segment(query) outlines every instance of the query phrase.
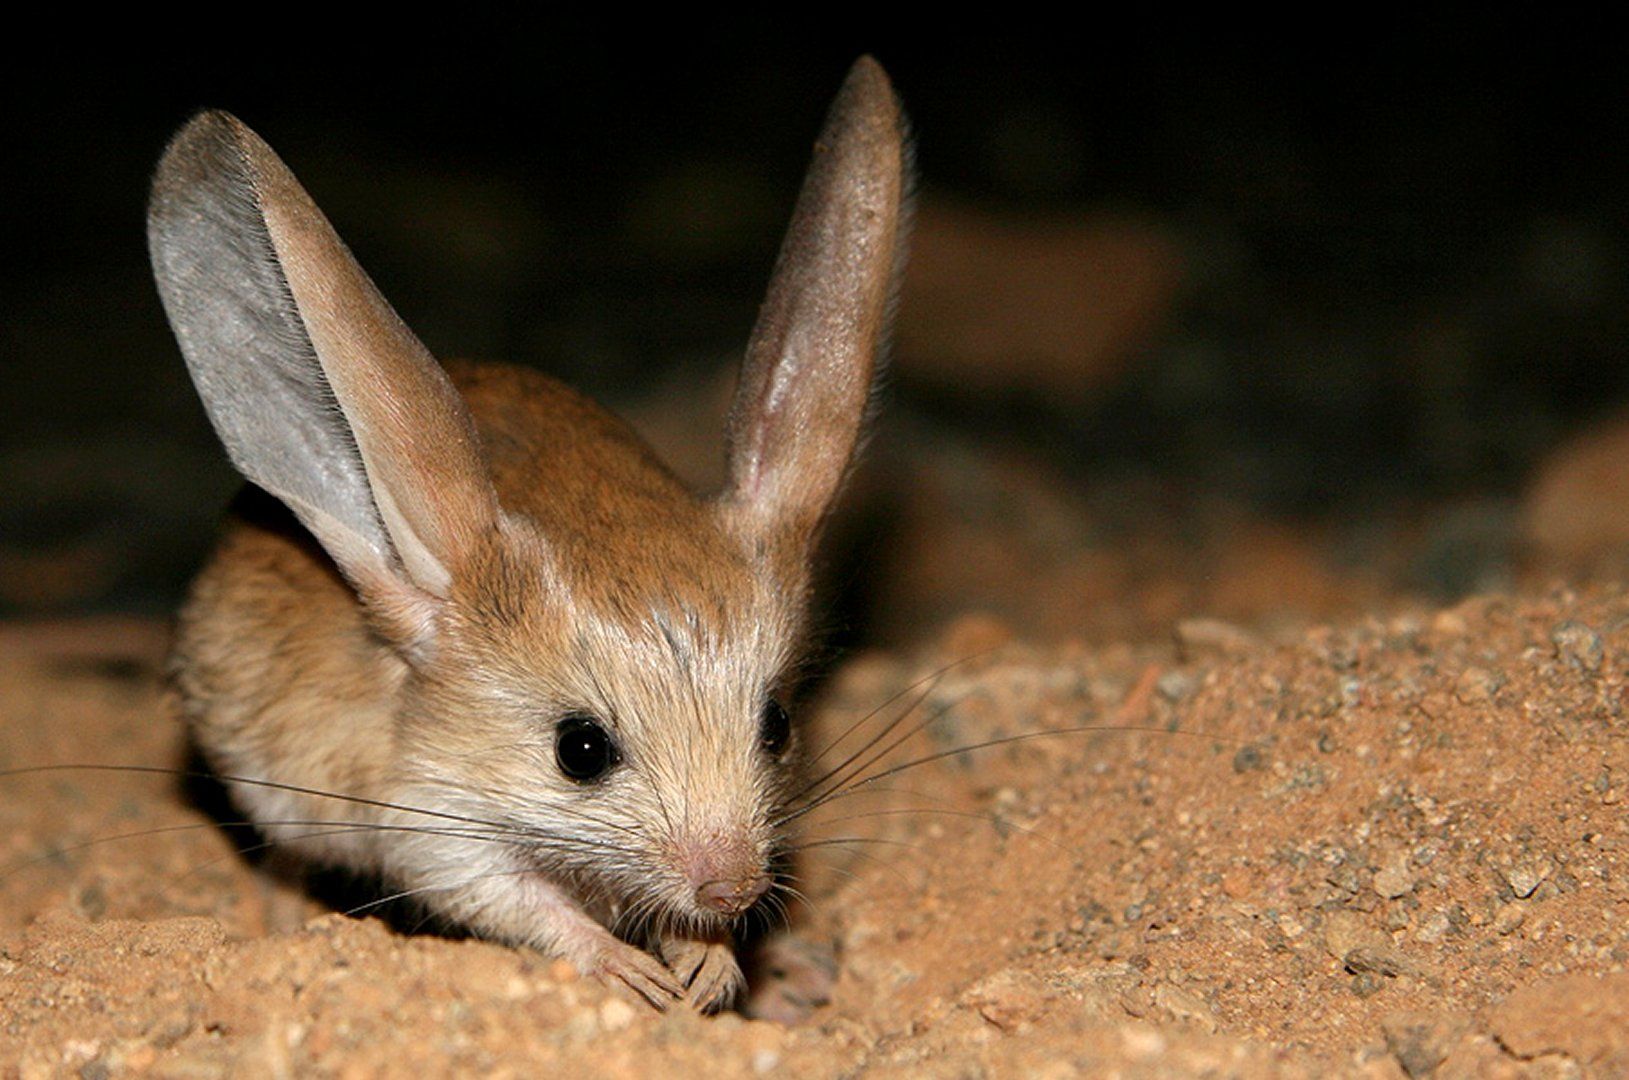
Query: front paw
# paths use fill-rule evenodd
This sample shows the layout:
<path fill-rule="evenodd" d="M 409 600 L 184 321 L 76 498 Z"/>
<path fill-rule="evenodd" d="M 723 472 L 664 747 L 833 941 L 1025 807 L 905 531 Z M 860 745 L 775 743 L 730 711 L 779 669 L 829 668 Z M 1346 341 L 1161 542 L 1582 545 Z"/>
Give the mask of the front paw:
<path fill-rule="evenodd" d="M 611 984 L 631 990 L 658 1010 L 664 1010 L 676 1001 L 687 998 L 686 986 L 663 961 L 643 950 L 607 935 L 603 942 L 598 943 L 592 954 L 582 966 L 587 973 Z"/>
<path fill-rule="evenodd" d="M 679 937 L 665 937 L 659 942 L 658 951 L 685 989 L 683 995 L 686 1001 L 702 1012 L 713 1013 L 729 1007 L 745 987 L 745 980 L 735 956 L 733 947 L 728 940 L 702 940 Z"/>

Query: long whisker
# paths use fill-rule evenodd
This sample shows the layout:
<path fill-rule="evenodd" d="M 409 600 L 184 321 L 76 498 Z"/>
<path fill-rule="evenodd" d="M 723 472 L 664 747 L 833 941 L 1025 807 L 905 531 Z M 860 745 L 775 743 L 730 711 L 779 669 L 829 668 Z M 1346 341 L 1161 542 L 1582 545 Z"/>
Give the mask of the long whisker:
<path fill-rule="evenodd" d="M 999 835 L 1003 829 L 1011 829 L 1025 834 L 1047 845 L 1063 855 L 1072 855 L 1069 851 L 1032 826 L 993 814 L 938 807 L 906 807 L 874 810 L 836 817 L 819 823 L 823 826 L 881 817 L 917 814 L 934 814 L 971 819 L 990 825 Z"/>
<path fill-rule="evenodd" d="M 364 797 L 257 778 L 195 770 L 178 769 L 156 766 L 75 763 L 71 764 L 29 766 L 0 771 L 0 779 L 27 775 L 69 771 L 116 772 L 171 776 L 182 779 L 216 780 L 329 799 L 359 805 L 496 828 L 506 827 L 501 824 L 474 817 Z"/>
<path fill-rule="evenodd" d="M 971 694 L 965 694 L 933 711 L 889 741 L 887 745 L 850 769 L 846 768 L 891 733 L 925 698 L 925 693 L 911 707 L 890 723 L 845 763 L 846 774 L 833 780 L 831 790 L 839 790 L 852 779 L 862 774 L 873 765 L 883 760 L 897 748 L 947 714 Z M 829 780 L 835 775 L 835 770 L 824 779 Z"/>
<path fill-rule="evenodd" d="M 944 675 L 956 667 L 991 654 L 996 649 L 987 649 L 961 658 L 943 666 L 903 688 L 850 725 L 809 761 L 810 766 L 823 758 L 862 726 L 891 706 L 914 691 L 927 686 L 913 703 L 883 729 L 883 735 L 902 719 L 913 711 L 937 685 Z M 853 756 L 819 778 L 810 782 L 808 787 L 792 796 L 798 799 L 808 790 L 820 785 L 836 771 L 840 770 L 853 760 Z M 863 753 L 866 748 L 862 747 L 859 752 Z"/>
<path fill-rule="evenodd" d="M 919 853 L 925 850 L 921 845 L 895 839 L 851 836 L 817 839 L 788 848 L 788 853 L 793 854 L 817 848 L 847 844 L 866 843 L 884 846 L 902 847 Z"/>
<path fill-rule="evenodd" d="M 858 773 L 844 780 L 843 785 L 818 796 L 802 806 L 791 809 L 773 822 L 774 827 L 780 828 L 838 797 L 846 797 L 871 785 L 919 766 L 959 755 L 999 746 L 1019 743 L 1042 738 L 1105 732 L 1154 734 L 1192 738 L 1238 745 L 1248 745 L 1245 741 L 1198 732 L 1191 732 L 1147 726 L 1127 725 L 1083 725 L 1079 726 L 1021 733 L 982 741 L 936 752 L 885 769 L 869 776 L 860 777 Z"/>
<path fill-rule="evenodd" d="M 270 848 L 337 836 L 379 832 L 434 836 L 500 844 L 525 850 L 549 849 L 588 856 L 606 853 L 628 855 L 629 849 L 603 841 L 554 833 L 527 827 L 466 829 L 386 823 L 363 823 L 315 819 L 283 819 L 266 821 L 208 821 L 164 826 L 101 837 L 49 851 L 6 868 L 0 874 L 3 880 L 60 857 L 107 843 L 186 831 L 220 828 L 306 828 L 318 830 L 239 847 L 231 854 L 208 860 L 189 869 L 184 876 L 198 873 L 234 855 L 241 857 Z"/>
<path fill-rule="evenodd" d="M 784 884 L 764 896 L 761 907 L 755 909 L 766 929 L 772 929 L 777 922 L 784 929 L 791 927 L 791 905 L 786 898 L 788 897 L 812 911 L 816 910 L 815 906 L 806 894 L 791 885 Z"/>
<path fill-rule="evenodd" d="M 533 872 L 526 868 L 505 870 L 489 870 L 458 881 L 445 882 L 397 891 L 371 900 L 346 910 L 342 914 L 349 916 L 354 916 L 390 903 L 426 893 L 462 888 L 480 881 L 492 878 L 519 876 Z"/>
<path fill-rule="evenodd" d="M 158 766 L 90 763 L 70 763 L 66 764 L 30 766 L 0 770 L 0 779 L 36 774 L 79 771 L 126 773 L 170 776 L 178 779 L 216 781 L 287 792 L 364 806 L 501 830 L 513 828 L 509 824 L 463 814 L 247 776 Z M 555 807 L 556 811 L 578 817 L 591 823 L 634 835 L 638 830 L 568 807 Z"/>
<path fill-rule="evenodd" d="M 912 788 L 906 788 L 895 786 L 872 786 L 854 794 L 883 796 L 887 795 L 899 795 L 919 799 L 942 806 L 952 806 L 951 801 L 943 796 L 938 796 Z"/>
<path fill-rule="evenodd" d="M 836 793 L 852 786 L 853 781 L 881 761 L 901 745 L 941 718 L 967 698 L 963 695 L 933 711 L 888 742 L 885 746 L 861 760 L 861 755 L 866 754 L 893 732 L 900 722 L 914 710 L 921 699 L 908 710 L 889 723 L 870 741 L 836 770 L 832 770 L 822 779 L 821 784 L 831 783 L 824 792 L 815 792 L 812 787 L 806 788 L 800 797 L 808 796 L 809 805 L 819 805 Z M 785 818 L 774 821 L 775 828 L 792 819 Z"/>
<path fill-rule="evenodd" d="M 1 880 L 56 859 L 105 844 L 173 833 L 221 828 L 270 827 L 310 827 L 335 826 L 339 828 L 328 832 L 285 838 L 237 849 L 237 854 L 246 854 L 281 843 L 317 836 L 335 835 L 348 832 L 400 832 L 457 837 L 498 842 L 509 835 L 525 835 L 506 830 L 493 830 L 483 833 L 473 830 L 390 824 L 368 824 L 320 820 L 237 821 L 209 821 L 161 826 L 98 837 L 69 845 L 53 847 L 44 854 L 26 859 L 0 871 Z"/>
<path fill-rule="evenodd" d="M 875 865 L 891 875 L 903 886 L 909 887 L 908 879 L 904 875 L 899 865 L 893 862 L 886 861 L 867 851 L 851 849 L 847 852 L 848 856 Z M 859 875 L 839 865 L 828 858 L 821 861 L 827 870 L 841 874 L 851 880 L 860 881 Z M 818 846 L 836 846 L 843 842 L 843 838 L 827 838 L 830 842 L 823 842 Z"/>

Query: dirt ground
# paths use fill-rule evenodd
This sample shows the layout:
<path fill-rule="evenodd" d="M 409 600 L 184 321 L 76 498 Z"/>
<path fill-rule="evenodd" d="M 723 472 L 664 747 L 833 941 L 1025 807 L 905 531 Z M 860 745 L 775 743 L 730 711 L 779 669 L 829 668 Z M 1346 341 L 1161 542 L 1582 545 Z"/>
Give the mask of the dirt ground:
<path fill-rule="evenodd" d="M 1333 559 L 1327 536 L 1256 520 L 1093 538 L 1088 509 L 1059 500 L 1016 465 L 923 475 L 901 517 L 916 529 L 894 553 L 915 571 L 891 576 L 889 633 L 843 660 L 800 716 L 817 746 L 913 684 L 924 691 L 906 726 L 936 714 L 888 763 L 952 752 L 836 800 L 807 834 L 843 842 L 812 849 L 797 870 L 809 903 L 792 913 L 795 940 L 837 964 L 832 998 L 799 1024 L 645 1010 L 544 957 L 494 944 L 402 932 L 373 917 L 347 917 L 266 876 L 168 770 L 185 762 L 182 735 L 162 693 L 163 625 L 128 618 L 9 625 L 0 638 L 0 766 L 141 764 L 159 772 L 54 771 L 0 780 L 0 1076 L 764 1075 L 1497 1076 L 1629 1076 L 1629 721 L 1623 714 L 1629 651 L 1629 590 L 1565 542 L 1567 517 L 1589 507 L 1588 552 L 1623 544 L 1624 522 L 1600 511 L 1610 430 L 1561 455 L 1529 499 L 1524 535 L 1537 538 L 1508 586 L 1438 608 L 1374 570 Z M 1022 511 L 970 517 L 966 485 L 983 481 Z M 1038 736 L 966 754 L 956 748 L 1028 732 Z M 886 723 L 910 694 L 866 723 Z"/>

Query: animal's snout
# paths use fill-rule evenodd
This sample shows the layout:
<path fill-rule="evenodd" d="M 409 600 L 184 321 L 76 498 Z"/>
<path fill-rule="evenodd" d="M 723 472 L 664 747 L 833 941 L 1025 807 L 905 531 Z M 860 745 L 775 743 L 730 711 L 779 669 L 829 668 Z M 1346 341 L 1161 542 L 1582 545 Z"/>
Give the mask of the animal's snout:
<path fill-rule="evenodd" d="M 729 916 L 739 915 L 748 909 L 770 889 L 771 879 L 766 873 L 751 878 L 731 881 L 717 880 L 709 881 L 699 886 L 696 893 L 698 905 Z"/>
<path fill-rule="evenodd" d="M 720 832 L 694 837 L 677 849 L 678 862 L 692 888 L 697 906 L 707 911 L 733 917 L 746 911 L 772 887 L 772 881 L 760 852 L 746 837 Z"/>

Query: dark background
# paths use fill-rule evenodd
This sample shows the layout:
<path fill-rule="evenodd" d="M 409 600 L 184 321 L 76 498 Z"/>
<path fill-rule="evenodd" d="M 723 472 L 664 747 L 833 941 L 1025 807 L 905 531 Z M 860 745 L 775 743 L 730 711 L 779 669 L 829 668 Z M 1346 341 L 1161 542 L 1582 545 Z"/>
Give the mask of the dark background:
<path fill-rule="evenodd" d="M 1535 460 L 1629 394 L 1625 48 L 1604 26 L 1509 17 L 1377 19 L 1324 11 L 1325 27 L 1089 15 L 1088 27 L 1036 24 L 1019 33 L 943 35 L 916 25 L 842 34 L 803 31 L 797 13 L 724 27 L 649 25 L 631 16 L 616 26 L 415 27 L 398 39 L 301 32 L 293 19 L 90 54 L 75 44 L 16 57 L 5 72 L 0 196 L 0 613 L 167 608 L 201 556 L 234 483 L 192 392 L 147 275 L 142 232 L 146 179 L 169 134 L 200 105 L 236 111 L 287 159 L 398 308 L 436 353 L 535 363 L 618 404 L 729 363 L 746 337 L 811 140 L 849 62 L 869 50 L 886 65 L 915 122 L 924 205 L 943 200 L 1006 220 L 1055 220 L 1113 208 L 1181 238 L 1185 285 L 1121 371 L 1063 398 L 1024 380 L 1021 356 L 999 392 L 960 393 L 926 355 L 899 357 L 890 410 L 997 446 L 1027 446 L 1082 482 L 1131 474 L 1296 521 L 1348 520 L 1451 500 L 1480 500 L 1497 524 Z"/>

